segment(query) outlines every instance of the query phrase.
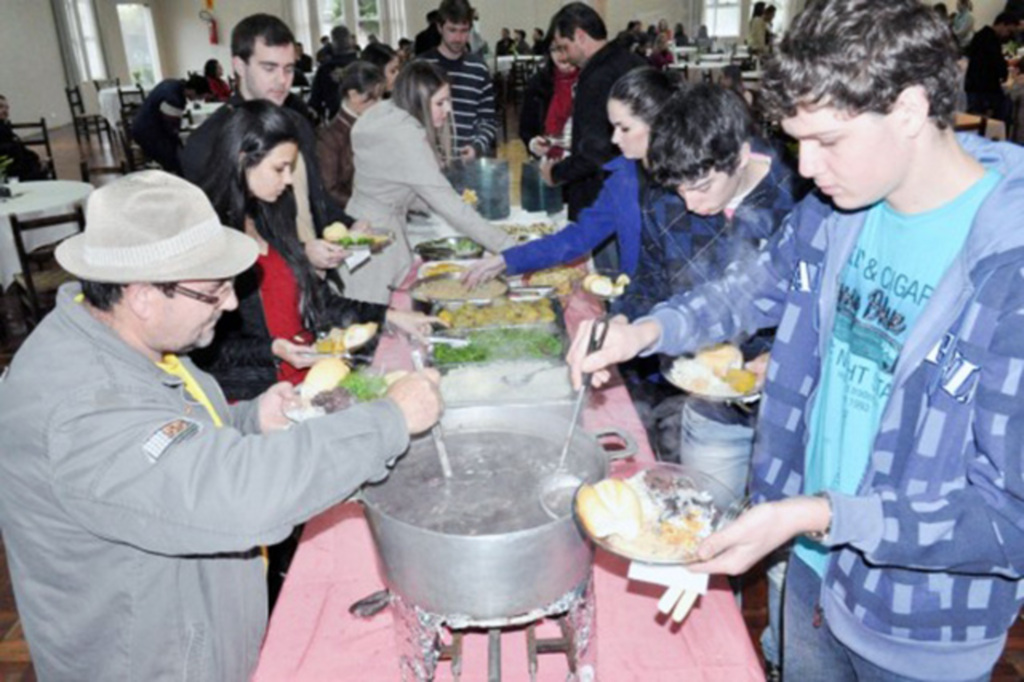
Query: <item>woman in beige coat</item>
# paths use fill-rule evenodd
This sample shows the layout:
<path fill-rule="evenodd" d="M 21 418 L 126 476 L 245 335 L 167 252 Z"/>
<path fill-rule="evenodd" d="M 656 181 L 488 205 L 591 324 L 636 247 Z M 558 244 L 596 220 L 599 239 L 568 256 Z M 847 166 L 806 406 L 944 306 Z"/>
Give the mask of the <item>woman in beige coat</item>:
<path fill-rule="evenodd" d="M 346 210 L 378 228 L 394 232 L 395 242 L 353 272 L 341 268 L 347 297 L 377 303 L 388 303 L 391 287 L 399 285 L 407 275 L 413 259 L 406 231 L 406 216 L 411 208 L 426 206 L 459 231 L 494 253 L 513 245 L 513 239 L 502 230 L 490 224 L 464 202 L 442 173 L 442 165 L 448 162 L 451 149 L 450 136 L 451 92 L 446 76 L 437 67 L 418 60 L 406 66 L 396 80 L 392 99 L 375 105 L 358 119 L 352 130 L 355 170 L 353 193 Z"/>

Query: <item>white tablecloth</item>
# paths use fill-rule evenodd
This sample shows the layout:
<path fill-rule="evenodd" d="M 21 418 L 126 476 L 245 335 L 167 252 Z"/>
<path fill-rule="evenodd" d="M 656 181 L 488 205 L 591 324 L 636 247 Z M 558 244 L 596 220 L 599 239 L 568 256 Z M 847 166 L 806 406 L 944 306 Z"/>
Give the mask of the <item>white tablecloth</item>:
<path fill-rule="evenodd" d="M 222 107 L 225 103 L 219 102 L 192 102 L 188 104 L 188 110 L 192 116 L 192 128 L 197 127 L 207 120 L 210 116 Z M 183 127 L 187 126 L 187 122 L 183 117 L 182 122 Z"/>
<path fill-rule="evenodd" d="M 10 216 L 17 215 L 19 219 L 37 218 L 68 211 L 84 200 L 93 189 L 92 185 L 82 182 L 58 180 L 26 182 L 21 183 L 15 191 L 18 196 L 8 200 L 0 201 L 0 284 L 4 290 L 14 281 L 14 277 L 21 271 L 10 222 Z M 31 251 L 42 246 L 59 241 L 72 234 L 78 229 L 75 224 L 62 224 L 23 233 L 23 238 L 26 250 Z"/>
<path fill-rule="evenodd" d="M 689 81 L 696 82 L 700 80 L 703 71 L 709 72 L 720 71 L 729 66 L 729 62 L 719 61 L 705 62 L 703 61 L 698 63 L 688 62 L 670 64 L 668 68 L 675 69 L 681 69 L 685 68 L 688 70 L 687 75 Z M 712 76 L 714 80 L 714 74 Z"/>
<path fill-rule="evenodd" d="M 116 130 L 117 124 L 120 120 L 120 103 L 117 87 L 102 88 L 98 94 L 98 100 L 100 113 L 109 123 L 112 129 Z"/>
<path fill-rule="evenodd" d="M 511 71 L 514 61 L 543 61 L 544 57 L 532 55 L 518 56 L 508 55 L 510 56 L 500 56 L 496 58 L 496 68 L 499 73 L 506 74 Z"/>

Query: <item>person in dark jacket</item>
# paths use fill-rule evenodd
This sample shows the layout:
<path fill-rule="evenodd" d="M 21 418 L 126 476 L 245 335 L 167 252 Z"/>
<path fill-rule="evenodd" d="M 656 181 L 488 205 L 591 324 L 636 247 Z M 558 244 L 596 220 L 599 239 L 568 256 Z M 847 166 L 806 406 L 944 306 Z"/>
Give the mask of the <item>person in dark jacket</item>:
<path fill-rule="evenodd" d="M 24 180 L 39 180 L 49 178 L 49 169 L 42 164 L 38 155 L 32 150 L 28 148 L 15 132 L 11 125 L 9 118 L 10 107 L 8 101 L 4 95 L 0 95 L 0 157 L 6 157 L 10 160 L 6 168 L 0 168 L 7 176 Z"/>
<path fill-rule="evenodd" d="M 439 26 L 441 22 L 440 14 L 438 10 L 433 10 L 426 15 L 427 27 L 415 36 L 414 43 L 414 56 L 419 56 L 434 49 L 441 44 L 442 38 Z"/>
<path fill-rule="evenodd" d="M 296 69 L 303 73 L 310 73 L 314 71 L 313 58 L 308 54 L 304 52 L 304 45 L 300 42 L 295 42 L 296 56 Z"/>
<path fill-rule="evenodd" d="M 968 65 L 965 81 L 965 89 L 968 101 L 968 110 L 972 113 L 991 115 L 1003 121 L 1010 121 L 1010 102 L 1003 89 L 1003 83 L 1008 77 L 1008 67 L 1002 52 L 1002 46 L 1012 38 L 1020 28 L 1020 18 L 1005 12 L 997 16 L 992 25 L 984 27 L 975 33 L 967 49 Z"/>
<path fill-rule="evenodd" d="M 132 121 L 132 136 L 149 158 L 159 163 L 164 170 L 179 175 L 183 174 L 179 155 L 182 145 L 180 134 L 182 118 L 189 102 L 209 94 L 209 86 L 205 77 L 194 75 L 187 80 L 175 79 L 164 80 L 151 90 Z"/>
<path fill-rule="evenodd" d="M 604 22 L 594 9 L 580 2 L 573 2 L 561 8 L 552 20 L 550 32 L 556 48 L 565 53 L 571 63 L 581 69 L 577 83 L 573 109 L 571 154 L 567 159 L 541 167 L 550 185 L 563 185 L 570 220 L 576 220 L 583 208 L 592 204 L 599 194 L 604 180 L 602 166 L 616 156 L 607 115 L 608 96 L 613 84 L 630 69 L 646 64 L 641 57 L 630 53 L 616 41 L 609 42 Z M 618 259 L 614 245 L 596 250 L 595 256 L 602 267 L 617 269 Z"/>
<path fill-rule="evenodd" d="M 533 31 L 532 40 L 533 40 L 532 53 L 536 56 L 542 56 L 548 53 L 550 41 L 546 40 L 546 35 L 544 30 L 536 26 Z"/>
<path fill-rule="evenodd" d="M 511 36 L 511 31 L 507 28 L 501 28 L 501 36 L 495 45 L 495 56 L 498 57 L 511 55 L 514 42 Z"/>
<path fill-rule="evenodd" d="M 688 46 L 690 41 L 685 31 L 685 26 L 681 23 L 677 23 L 674 32 L 674 43 L 676 47 L 681 47 Z"/>
<path fill-rule="evenodd" d="M 316 154 L 316 139 L 307 114 L 308 110 L 299 97 L 290 92 L 294 67 L 294 38 L 289 28 L 278 18 L 267 14 L 256 14 L 243 19 L 232 32 L 231 46 L 233 67 L 238 77 L 238 89 L 226 106 L 220 109 L 190 135 L 181 156 L 184 178 L 197 183 L 212 162 L 210 158 L 211 149 L 233 107 L 250 100 L 263 99 L 282 107 L 295 123 L 298 131 L 301 168 L 296 169 L 296 197 L 299 207 L 298 233 L 306 248 L 307 257 L 318 268 L 327 271 L 337 268 L 346 255 L 344 250 L 319 238 L 328 225 L 339 221 L 351 227 L 368 227 L 363 223 L 357 222 L 332 200 L 324 187 Z"/>
<path fill-rule="evenodd" d="M 345 67 L 357 60 L 358 54 L 353 45 L 352 35 L 346 26 L 338 25 L 331 30 L 332 50 L 330 57 L 319 66 L 314 77 L 309 97 L 309 105 L 322 122 L 332 120 L 340 107 L 341 97 L 338 87 L 341 73 Z"/>

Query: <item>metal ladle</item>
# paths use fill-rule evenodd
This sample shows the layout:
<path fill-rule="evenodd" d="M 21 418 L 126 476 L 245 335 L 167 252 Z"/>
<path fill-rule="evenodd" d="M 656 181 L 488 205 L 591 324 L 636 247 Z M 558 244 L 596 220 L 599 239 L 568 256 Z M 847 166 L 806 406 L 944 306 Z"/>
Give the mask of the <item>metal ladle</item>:
<path fill-rule="evenodd" d="M 540 503 L 545 512 L 554 519 L 562 518 L 565 514 L 576 490 L 583 482 L 581 478 L 565 471 L 565 463 L 591 383 L 591 374 L 582 374 L 581 381 L 571 419 L 569 431 L 562 449 L 556 470 L 542 479 L 539 488 Z M 585 357 L 590 355 L 602 348 L 609 328 L 608 322 L 598 318 L 592 326 Z"/>
<path fill-rule="evenodd" d="M 442 470 L 445 479 L 452 479 L 452 471 L 445 442 L 444 443 L 443 432 L 439 421 L 431 429 L 431 434 Z M 417 349 L 412 351 L 411 355 L 413 364 L 416 370 L 424 370 L 424 364 L 421 352 Z"/>

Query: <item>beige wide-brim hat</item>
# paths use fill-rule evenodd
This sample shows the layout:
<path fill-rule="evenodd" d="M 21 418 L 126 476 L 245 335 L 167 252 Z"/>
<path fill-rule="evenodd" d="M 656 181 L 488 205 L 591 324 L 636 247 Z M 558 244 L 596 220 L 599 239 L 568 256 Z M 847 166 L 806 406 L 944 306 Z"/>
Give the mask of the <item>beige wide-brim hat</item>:
<path fill-rule="evenodd" d="M 249 268 L 258 257 L 258 246 L 253 239 L 238 231 L 222 225 L 207 197 L 199 188 L 180 178 L 162 171 L 143 171 L 126 176 L 93 192 L 87 203 L 85 232 L 63 241 L 56 250 L 56 258 L 64 269 L 80 279 L 106 283 L 163 282 L 224 279 L 232 277 Z"/>

